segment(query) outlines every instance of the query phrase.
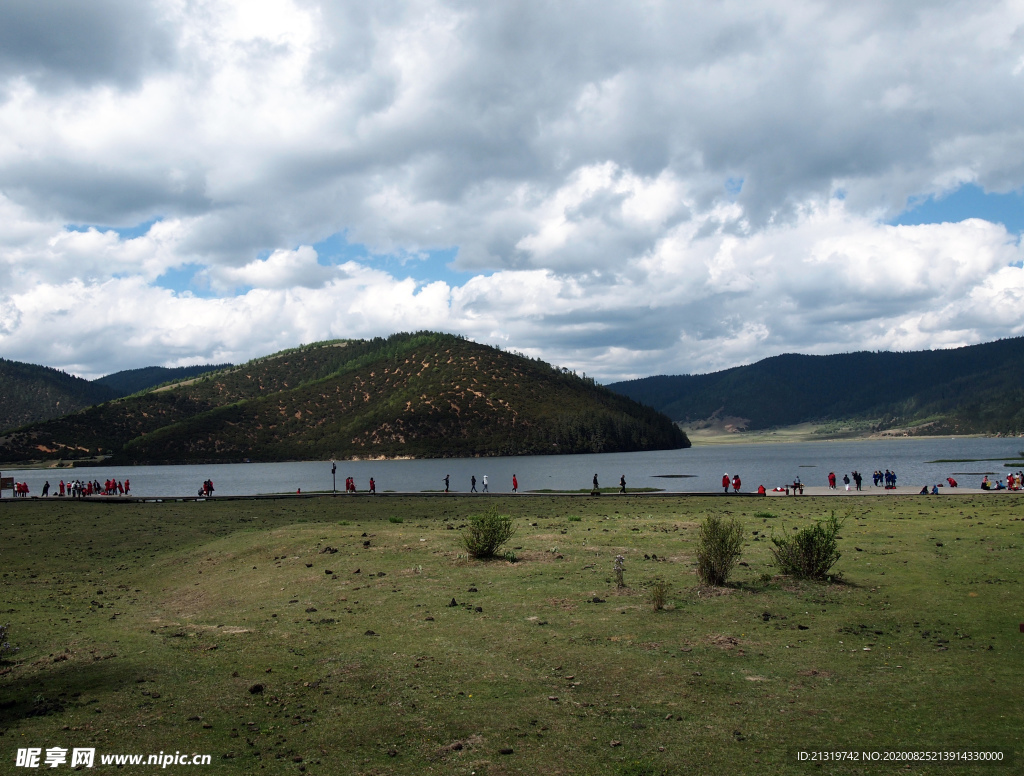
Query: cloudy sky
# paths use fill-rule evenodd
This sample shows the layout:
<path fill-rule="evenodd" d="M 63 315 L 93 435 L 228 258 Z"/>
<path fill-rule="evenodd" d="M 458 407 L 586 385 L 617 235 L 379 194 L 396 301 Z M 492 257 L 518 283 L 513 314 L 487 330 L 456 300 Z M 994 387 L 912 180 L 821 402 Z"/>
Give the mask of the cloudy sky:
<path fill-rule="evenodd" d="M 535 355 L 608 381 L 657 373 L 707 372 L 780 353 L 951 347 L 1024 334 L 1024 3 L 944 0 L 629 2 L 329 2 L 325 0 L 4 0 L 0 5 L 0 355 L 93 377 L 126 368 L 244 360 L 304 342 L 423 329 L 443 330 Z"/>

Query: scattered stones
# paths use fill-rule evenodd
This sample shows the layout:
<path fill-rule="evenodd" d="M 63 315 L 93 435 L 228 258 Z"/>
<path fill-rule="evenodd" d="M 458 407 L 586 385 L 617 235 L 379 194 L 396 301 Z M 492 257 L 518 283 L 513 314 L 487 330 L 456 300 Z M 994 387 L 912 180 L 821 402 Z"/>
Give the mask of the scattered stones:
<path fill-rule="evenodd" d="M 325 570 L 325 574 L 328 575 L 333 575 L 334 572 L 331 570 Z"/>
<path fill-rule="evenodd" d="M 258 683 L 250 686 L 249 691 L 252 694 L 262 694 L 264 691 L 264 686 Z"/>
<path fill-rule="evenodd" d="M 317 608 L 315 607 L 309 607 L 305 609 L 306 614 L 307 613 L 312 613 L 317 612 Z"/>
<path fill-rule="evenodd" d="M 478 606 L 474 608 L 475 613 L 476 612 L 483 612 L 483 610 L 481 606 Z"/>
<path fill-rule="evenodd" d="M 327 546 L 320 550 L 319 554 L 333 554 L 338 552 L 337 549 L 330 546 Z"/>
<path fill-rule="evenodd" d="M 510 755 L 514 753 L 513 748 L 509 747 L 504 747 L 499 750 L 500 755 Z"/>
<path fill-rule="evenodd" d="M 598 596 L 594 596 L 592 599 L 593 604 L 594 603 L 605 603 L 607 599 L 602 599 Z"/>
<path fill-rule="evenodd" d="M 380 635 L 376 633 L 372 630 L 369 630 L 365 631 L 364 636 L 377 636 Z"/>
<path fill-rule="evenodd" d="M 478 589 L 475 587 L 471 587 L 469 588 L 468 588 L 467 592 L 474 593 L 478 592 Z"/>
<path fill-rule="evenodd" d="M 313 564 L 311 563 L 307 563 L 304 565 L 308 568 L 312 568 Z"/>
<path fill-rule="evenodd" d="M 459 605 L 454 597 L 450 600 L 452 601 L 447 605 L 449 608 L 456 607 Z"/>
<path fill-rule="evenodd" d="M 617 740 L 613 740 L 610 742 L 610 746 L 614 748 L 614 747 L 618 747 L 621 746 L 621 741 Z"/>
<path fill-rule="evenodd" d="M 799 630 L 808 630 L 809 628 L 809 626 L 798 624 L 798 626 L 797 626 Z"/>
<path fill-rule="evenodd" d="M 429 621 L 431 622 L 435 620 L 435 618 L 431 616 L 427 616 L 426 618 L 425 616 L 425 621 Z"/>

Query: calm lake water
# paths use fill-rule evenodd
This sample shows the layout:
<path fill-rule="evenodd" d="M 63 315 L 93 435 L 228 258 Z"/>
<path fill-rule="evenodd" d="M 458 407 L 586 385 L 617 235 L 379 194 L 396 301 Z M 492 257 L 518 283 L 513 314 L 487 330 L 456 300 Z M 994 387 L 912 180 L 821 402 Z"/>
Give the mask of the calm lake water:
<path fill-rule="evenodd" d="M 370 476 L 376 479 L 377 491 L 416 492 L 444 489 L 443 477 L 449 473 L 452 492 L 469 492 L 471 475 L 476 475 L 480 491 L 484 474 L 488 475 L 490 492 L 510 492 L 513 473 L 517 476 L 521 491 L 545 489 L 573 490 L 589 488 L 596 472 L 603 487 L 617 486 L 620 475 L 625 475 L 629 488 L 651 487 L 688 492 L 719 491 L 722 473 L 740 474 L 745 492 L 764 484 L 768 489 L 800 478 L 807 485 L 827 485 L 827 472 L 836 471 L 841 483 L 842 475 L 859 469 L 870 487 L 871 471 L 888 468 L 898 473 L 900 485 L 931 485 L 952 476 L 963 486 L 977 487 L 985 472 L 1003 478 L 1007 471 L 999 460 L 969 463 L 929 463 L 938 459 L 1018 458 L 1024 439 L 947 438 L 907 439 L 696 446 L 687 450 L 635 453 L 430 460 L 338 462 L 337 485 L 343 491 L 345 477 L 354 477 L 359 491 L 367 489 Z M 44 481 L 49 481 L 52 493 L 61 479 L 130 479 L 133 496 L 173 497 L 195 495 L 204 479 L 213 479 L 217 495 L 243 495 L 332 490 L 331 462 L 325 462 L 228 464 L 189 466 L 98 467 L 69 470 L 9 470 L 4 474 L 29 483 L 31 495 L 40 495 Z"/>

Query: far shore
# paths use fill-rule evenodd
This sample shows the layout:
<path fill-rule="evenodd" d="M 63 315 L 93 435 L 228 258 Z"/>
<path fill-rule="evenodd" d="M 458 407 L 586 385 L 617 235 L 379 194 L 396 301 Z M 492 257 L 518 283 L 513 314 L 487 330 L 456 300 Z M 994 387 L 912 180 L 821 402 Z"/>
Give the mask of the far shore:
<path fill-rule="evenodd" d="M 953 435 L 932 435 L 912 434 L 904 430 L 892 430 L 880 433 L 867 431 L 847 431 L 827 432 L 818 424 L 805 423 L 792 426 L 761 430 L 724 430 L 719 427 L 706 429 L 693 429 L 682 427 L 693 447 L 720 445 L 777 443 L 894 440 L 909 439 L 940 439 L 999 438 L 981 434 Z"/>

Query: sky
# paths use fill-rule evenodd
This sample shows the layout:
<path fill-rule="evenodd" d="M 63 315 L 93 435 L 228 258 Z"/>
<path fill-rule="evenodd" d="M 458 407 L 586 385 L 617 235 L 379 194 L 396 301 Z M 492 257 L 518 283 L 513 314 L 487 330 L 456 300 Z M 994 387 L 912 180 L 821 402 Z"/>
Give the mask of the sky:
<path fill-rule="evenodd" d="M 656 374 L 704 373 L 779 354 L 947 348 L 1024 335 L 1024 2 L 940 0 L 632 2 L 211 0 L 5 0 L 0 6 L 0 355 L 92 378 L 123 369 L 242 361 L 308 342 L 429 329 L 457 333 L 610 381 Z"/>

